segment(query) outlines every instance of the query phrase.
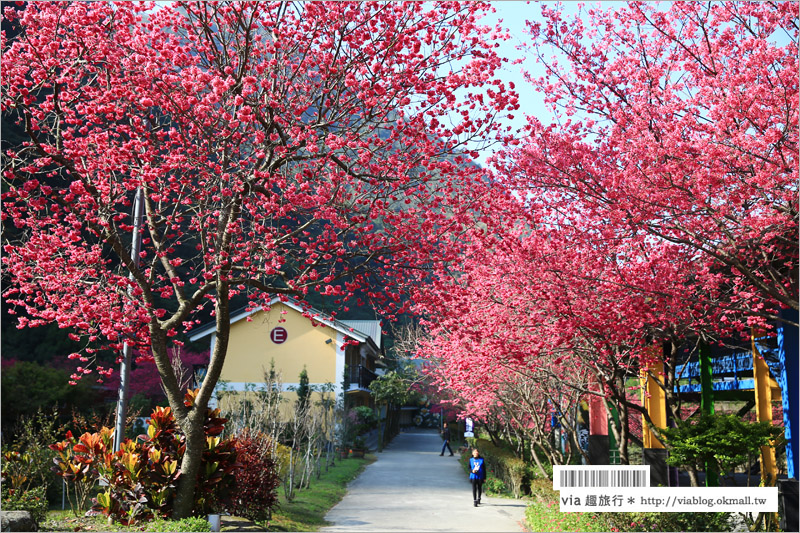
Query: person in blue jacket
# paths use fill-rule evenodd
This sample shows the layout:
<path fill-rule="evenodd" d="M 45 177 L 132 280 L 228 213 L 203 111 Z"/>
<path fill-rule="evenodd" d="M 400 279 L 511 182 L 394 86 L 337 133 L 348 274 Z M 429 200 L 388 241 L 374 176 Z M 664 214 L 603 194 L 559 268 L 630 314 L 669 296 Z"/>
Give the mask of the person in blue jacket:
<path fill-rule="evenodd" d="M 472 485 L 474 504 L 475 508 L 480 504 L 482 491 L 482 485 L 486 477 L 486 473 L 484 460 L 477 449 L 472 449 L 472 456 L 469 461 L 470 471 L 470 478 Z"/>

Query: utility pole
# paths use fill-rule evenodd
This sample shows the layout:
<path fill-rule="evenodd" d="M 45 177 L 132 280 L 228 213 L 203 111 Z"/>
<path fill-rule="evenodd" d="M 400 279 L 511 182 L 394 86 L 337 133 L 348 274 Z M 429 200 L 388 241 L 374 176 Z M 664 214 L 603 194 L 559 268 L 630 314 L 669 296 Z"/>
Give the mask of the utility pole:
<path fill-rule="evenodd" d="M 131 356 L 132 348 L 129 342 L 125 341 L 123 347 L 123 356 L 120 368 L 120 383 L 118 394 L 114 440 L 114 450 L 118 452 L 125 435 L 125 428 L 128 400 L 128 393 L 130 376 Z M 140 186 L 136 191 L 134 203 L 134 224 L 132 237 L 131 252 L 134 267 L 138 267 L 141 244 L 141 230 L 144 206 L 143 190 Z M 134 280 L 133 273 L 129 273 L 129 279 Z"/>

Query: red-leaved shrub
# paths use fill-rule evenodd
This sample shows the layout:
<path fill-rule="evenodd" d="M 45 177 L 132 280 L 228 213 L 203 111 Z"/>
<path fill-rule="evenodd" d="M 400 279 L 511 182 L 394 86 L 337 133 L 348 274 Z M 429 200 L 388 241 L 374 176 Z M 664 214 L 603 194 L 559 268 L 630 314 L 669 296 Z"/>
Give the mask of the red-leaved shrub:
<path fill-rule="evenodd" d="M 228 511 L 237 516 L 241 516 L 253 520 L 268 520 L 271 516 L 271 512 L 277 503 L 277 489 L 280 482 L 277 466 L 271 452 L 273 444 L 270 438 L 262 433 L 252 433 L 246 430 L 235 438 L 235 447 L 240 468 L 235 472 L 235 488 L 226 504 Z"/>

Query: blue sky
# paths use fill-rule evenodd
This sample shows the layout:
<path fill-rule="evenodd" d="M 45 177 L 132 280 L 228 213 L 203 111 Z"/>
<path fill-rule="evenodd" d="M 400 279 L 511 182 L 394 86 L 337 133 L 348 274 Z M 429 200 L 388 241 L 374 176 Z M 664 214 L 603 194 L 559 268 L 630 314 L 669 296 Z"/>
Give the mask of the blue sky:
<path fill-rule="evenodd" d="M 526 21 L 543 21 L 541 14 L 542 3 L 552 8 L 561 3 L 565 13 L 569 16 L 578 12 L 579 2 L 530 2 L 515 0 L 491 1 L 497 13 L 487 14 L 482 20 L 484 24 L 492 26 L 502 19 L 501 26 L 508 29 L 511 36 L 510 40 L 501 42 L 497 50 L 501 56 L 511 59 L 523 58 L 527 55 L 516 47 L 529 40 L 529 36 L 525 33 Z M 520 95 L 520 109 L 514 113 L 514 120 L 504 122 L 510 124 L 515 131 L 525 125 L 527 116 L 535 116 L 546 123 L 552 121 L 552 115 L 543 104 L 543 95 L 533 91 L 523 77 L 522 70 L 526 70 L 537 77 L 545 74 L 541 65 L 536 63 L 535 58 L 528 58 L 523 64 L 505 66 L 498 76 L 501 80 L 513 82 Z M 585 2 L 586 6 L 593 5 L 606 9 L 624 5 L 625 2 L 615 1 L 613 2 Z M 480 161 L 483 165 L 492 150 L 481 153 Z"/>
<path fill-rule="evenodd" d="M 488 25 L 493 25 L 502 20 L 501 25 L 509 30 L 511 40 L 501 42 L 497 50 L 500 55 L 511 60 L 526 57 L 525 52 L 516 49 L 530 38 L 524 31 L 526 27 L 526 21 L 541 20 L 541 3 L 537 2 L 515 1 L 496 1 L 492 3 L 497 12 L 493 14 L 489 14 L 481 21 Z M 540 66 L 532 57 L 522 64 L 505 66 L 498 76 L 505 81 L 513 81 L 517 90 L 523 96 L 520 100 L 522 113 L 516 113 L 513 123 L 517 128 L 525 124 L 524 115 L 549 116 L 543 104 L 542 95 L 534 93 L 525 82 L 522 72 L 523 68 L 538 75 L 544 74 Z M 570 3 L 564 7 L 576 12 L 577 3 Z M 547 2 L 551 7 L 559 2 Z"/>

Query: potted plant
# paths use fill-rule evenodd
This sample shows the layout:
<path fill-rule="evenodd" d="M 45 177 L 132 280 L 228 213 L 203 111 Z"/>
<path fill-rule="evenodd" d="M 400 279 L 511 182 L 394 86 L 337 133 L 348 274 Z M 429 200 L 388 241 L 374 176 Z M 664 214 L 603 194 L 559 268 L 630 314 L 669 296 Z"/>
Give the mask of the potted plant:
<path fill-rule="evenodd" d="M 366 443 L 362 437 L 358 437 L 353 440 L 352 451 L 353 457 L 364 457 L 367 450 Z"/>
<path fill-rule="evenodd" d="M 352 442 L 352 429 L 344 422 L 338 425 L 336 429 L 336 437 L 338 454 L 341 459 L 347 459 Z"/>
<path fill-rule="evenodd" d="M 338 448 L 339 459 L 344 459 L 348 458 L 349 452 L 349 446 L 345 444 L 346 445 L 340 445 Z"/>

